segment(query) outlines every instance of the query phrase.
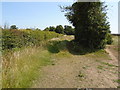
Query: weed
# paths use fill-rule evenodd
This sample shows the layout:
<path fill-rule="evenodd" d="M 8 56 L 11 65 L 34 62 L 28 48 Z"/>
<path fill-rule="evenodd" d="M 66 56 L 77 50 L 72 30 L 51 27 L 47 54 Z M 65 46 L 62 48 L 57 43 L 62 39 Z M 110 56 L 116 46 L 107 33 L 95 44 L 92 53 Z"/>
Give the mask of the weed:
<path fill-rule="evenodd" d="M 88 67 L 84 66 L 81 68 L 85 69 Z"/>
<path fill-rule="evenodd" d="M 97 68 L 103 70 L 103 66 L 99 65 L 98 67 L 97 65 Z"/>
<path fill-rule="evenodd" d="M 112 81 L 116 82 L 120 84 L 120 79 L 116 79 L 118 80 L 114 80 Z"/>
<path fill-rule="evenodd" d="M 79 72 L 78 77 L 84 77 L 85 75 L 83 73 Z"/>
<path fill-rule="evenodd" d="M 110 67 L 118 67 L 118 66 L 111 64 L 104 62 L 103 62 L 99 60 L 95 60 L 98 62 L 104 65 L 106 65 Z"/>
<path fill-rule="evenodd" d="M 55 63 L 52 63 L 52 65 L 55 65 Z"/>
<path fill-rule="evenodd" d="M 112 67 L 118 67 L 118 66 L 111 64 L 105 62 L 101 62 L 102 64 Z"/>

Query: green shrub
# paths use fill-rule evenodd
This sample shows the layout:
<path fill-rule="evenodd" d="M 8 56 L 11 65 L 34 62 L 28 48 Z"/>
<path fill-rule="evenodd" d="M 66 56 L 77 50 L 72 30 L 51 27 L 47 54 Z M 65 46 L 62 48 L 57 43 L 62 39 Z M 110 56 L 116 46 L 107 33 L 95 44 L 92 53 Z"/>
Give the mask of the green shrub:
<path fill-rule="evenodd" d="M 41 45 L 41 41 L 43 41 L 56 37 L 60 36 L 61 35 L 54 32 L 45 31 L 35 30 L 27 30 L 29 29 L 25 30 L 19 30 L 13 29 L 15 30 L 2 30 L 2 50 L 8 49 L 19 48 L 26 46 L 37 46 Z"/>

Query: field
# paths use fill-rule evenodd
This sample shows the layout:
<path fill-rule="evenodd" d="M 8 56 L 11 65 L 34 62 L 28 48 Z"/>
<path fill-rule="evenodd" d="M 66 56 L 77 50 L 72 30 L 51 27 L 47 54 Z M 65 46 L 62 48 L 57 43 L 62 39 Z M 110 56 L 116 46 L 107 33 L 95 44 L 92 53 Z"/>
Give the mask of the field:
<path fill-rule="evenodd" d="M 95 52 L 90 52 L 86 53 L 86 51 L 81 47 L 77 48 L 82 51 L 78 53 L 75 52 L 78 50 L 73 51 L 73 48 L 71 40 L 74 39 L 74 36 L 61 35 L 59 36 L 56 35 L 56 37 L 51 38 L 47 40 L 43 40 L 42 44 L 33 46 L 25 47 L 11 51 L 7 51 L 7 53 L 4 52 L 3 57 L 3 62 L 2 66 L 3 66 L 2 80 L 3 88 L 25 88 L 29 87 L 36 88 L 87 88 L 85 87 L 92 88 L 117 88 L 119 83 L 118 76 L 118 38 L 117 36 L 113 36 L 114 41 L 112 45 L 108 45 L 105 50 L 99 50 Z"/>

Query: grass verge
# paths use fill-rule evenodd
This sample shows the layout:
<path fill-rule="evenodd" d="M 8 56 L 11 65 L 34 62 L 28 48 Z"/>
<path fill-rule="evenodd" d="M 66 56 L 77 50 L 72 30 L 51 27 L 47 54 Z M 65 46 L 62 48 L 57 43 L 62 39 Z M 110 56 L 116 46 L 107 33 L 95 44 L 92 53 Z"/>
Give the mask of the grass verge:
<path fill-rule="evenodd" d="M 2 87 L 5 88 L 28 88 L 33 82 L 40 74 L 39 69 L 43 66 L 48 65 L 52 63 L 51 59 L 51 55 L 50 54 L 47 50 L 42 50 L 44 49 L 33 47 L 35 48 L 27 48 L 23 50 L 20 50 L 16 52 L 13 52 L 11 55 L 10 53 L 6 55 L 3 56 L 3 60 L 2 67 L 3 65 L 2 81 L 3 79 L 2 83 Z"/>

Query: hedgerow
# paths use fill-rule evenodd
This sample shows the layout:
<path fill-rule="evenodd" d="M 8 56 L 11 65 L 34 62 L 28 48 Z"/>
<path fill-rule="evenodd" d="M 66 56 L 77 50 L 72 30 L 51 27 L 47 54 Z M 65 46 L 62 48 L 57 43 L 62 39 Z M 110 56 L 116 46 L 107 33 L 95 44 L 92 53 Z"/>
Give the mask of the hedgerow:
<path fill-rule="evenodd" d="M 35 30 L 25 30 L 27 29 L 23 30 L 11 29 L 12 30 L 7 29 L 3 29 L 2 32 L 2 50 L 8 49 L 19 48 L 26 46 L 32 46 L 34 45 L 39 46 L 41 43 L 41 41 L 47 40 L 52 38 L 60 36 L 61 35 L 54 32 L 45 31 Z"/>

